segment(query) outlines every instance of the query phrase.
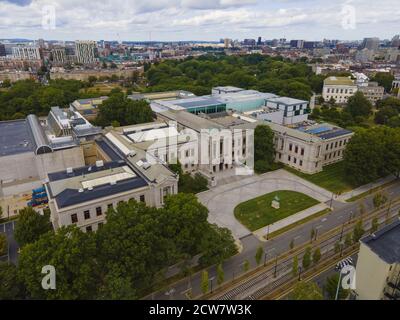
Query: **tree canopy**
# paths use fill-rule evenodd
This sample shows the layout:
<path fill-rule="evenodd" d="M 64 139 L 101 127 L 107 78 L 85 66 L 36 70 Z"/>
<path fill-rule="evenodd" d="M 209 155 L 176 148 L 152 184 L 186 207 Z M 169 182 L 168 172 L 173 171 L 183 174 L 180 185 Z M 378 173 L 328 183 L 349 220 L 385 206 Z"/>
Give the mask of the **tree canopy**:
<path fill-rule="evenodd" d="M 14 234 L 16 240 L 21 247 L 25 246 L 26 244 L 34 242 L 40 238 L 40 236 L 52 230 L 52 226 L 50 220 L 50 212 L 45 212 L 43 216 L 37 212 L 31 207 L 26 207 L 20 211 L 18 220 L 16 223 Z"/>
<path fill-rule="evenodd" d="M 255 171 L 261 173 L 270 170 L 274 162 L 275 157 L 274 134 L 272 130 L 269 126 L 265 125 L 260 125 L 255 128 L 254 135 L 254 163 Z"/>

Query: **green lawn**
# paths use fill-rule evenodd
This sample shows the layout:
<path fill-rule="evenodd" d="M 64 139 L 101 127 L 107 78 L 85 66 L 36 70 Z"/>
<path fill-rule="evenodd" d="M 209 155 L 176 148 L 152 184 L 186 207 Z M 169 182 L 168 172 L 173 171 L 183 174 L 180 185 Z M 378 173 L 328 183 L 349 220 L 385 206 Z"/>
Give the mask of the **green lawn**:
<path fill-rule="evenodd" d="M 302 173 L 292 168 L 285 166 L 285 169 L 290 172 L 323 188 L 335 193 L 343 193 L 351 190 L 355 188 L 359 187 L 359 185 L 354 185 L 346 180 L 346 175 L 344 169 L 344 165 L 343 161 L 337 163 L 326 166 L 323 167 L 323 171 L 315 174 L 308 174 Z"/>
<path fill-rule="evenodd" d="M 281 191 L 272 192 L 239 204 L 235 207 L 234 212 L 236 218 L 245 226 L 252 231 L 256 230 L 301 211 L 318 204 L 320 202 L 304 194 L 292 191 L 280 190 Z M 277 194 L 280 200 L 280 209 L 275 209 L 271 207 L 271 202 Z"/>

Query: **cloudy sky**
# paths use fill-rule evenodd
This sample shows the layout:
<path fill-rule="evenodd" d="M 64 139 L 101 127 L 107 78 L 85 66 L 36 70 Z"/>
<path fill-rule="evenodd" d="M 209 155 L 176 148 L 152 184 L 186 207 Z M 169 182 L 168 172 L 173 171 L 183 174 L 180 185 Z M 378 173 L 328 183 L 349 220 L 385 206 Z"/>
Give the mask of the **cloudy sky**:
<path fill-rule="evenodd" d="M 17 38 L 74 40 L 78 39 L 111 40 L 218 40 L 223 37 L 237 39 L 261 37 L 265 39 L 281 38 L 294 39 L 320 40 L 324 38 L 349 40 L 372 36 L 387 39 L 400 32 L 400 11 L 399 0 L 217 0 L 45 0 L 0 0 L 0 38 Z"/>

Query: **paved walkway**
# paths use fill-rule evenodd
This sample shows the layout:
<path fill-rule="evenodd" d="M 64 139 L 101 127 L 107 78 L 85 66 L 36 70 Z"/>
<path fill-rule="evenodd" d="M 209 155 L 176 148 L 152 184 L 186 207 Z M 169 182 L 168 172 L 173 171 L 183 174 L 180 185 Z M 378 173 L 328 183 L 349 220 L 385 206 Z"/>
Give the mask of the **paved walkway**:
<path fill-rule="evenodd" d="M 300 192 L 308 195 L 323 203 L 331 199 L 332 193 L 282 169 L 266 173 L 262 175 L 256 175 L 247 177 L 243 176 L 240 180 L 227 184 L 218 186 L 207 191 L 198 194 L 199 201 L 209 208 L 209 215 L 208 219 L 210 223 L 215 223 L 219 226 L 229 228 L 237 239 L 244 237 L 252 233 L 238 221 L 234 216 L 234 208 L 240 203 L 271 192 L 279 190 L 287 190 Z"/>
<path fill-rule="evenodd" d="M 392 175 L 385 178 L 380 179 L 375 182 L 367 184 L 348 192 L 341 194 L 343 195 L 338 196 L 336 200 L 343 201 L 345 201 L 351 198 L 359 195 L 372 189 L 376 188 L 392 181 L 396 179 L 396 177 Z"/>
<path fill-rule="evenodd" d="M 278 221 L 274 223 L 259 229 L 253 232 L 259 239 L 261 241 L 268 241 L 264 237 L 267 233 L 271 233 L 301 220 L 313 215 L 314 214 L 326 209 L 330 207 L 324 203 L 319 204 L 311 207 L 299 212 L 284 219 Z"/>

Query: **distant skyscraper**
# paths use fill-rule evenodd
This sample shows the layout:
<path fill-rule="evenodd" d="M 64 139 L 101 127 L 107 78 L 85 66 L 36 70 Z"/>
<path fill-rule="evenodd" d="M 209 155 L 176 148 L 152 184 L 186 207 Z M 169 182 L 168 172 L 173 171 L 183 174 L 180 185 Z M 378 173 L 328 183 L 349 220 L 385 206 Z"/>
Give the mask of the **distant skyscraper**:
<path fill-rule="evenodd" d="M 290 45 L 292 48 L 296 48 L 300 49 L 303 48 L 304 44 L 304 40 L 292 40 L 290 41 Z"/>
<path fill-rule="evenodd" d="M 98 53 L 97 52 L 97 46 L 95 41 L 76 41 L 75 44 L 75 53 L 77 58 L 77 62 L 84 64 L 91 64 L 96 62 L 97 60 Z"/>
<path fill-rule="evenodd" d="M 59 47 L 61 48 L 53 48 L 51 51 L 52 60 L 54 64 L 58 64 L 61 65 L 67 63 L 67 60 L 66 51 L 64 47 Z"/>
<path fill-rule="evenodd" d="M 362 41 L 361 49 L 377 50 L 379 46 L 379 38 L 375 37 L 371 38 L 364 38 L 363 43 Z"/>
<path fill-rule="evenodd" d="M 0 56 L 6 56 L 6 52 L 5 45 L 0 43 Z"/>
<path fill-rule="evenodd" d="M 227 48 L 229 48 L 231 44 L 232 40 L 228 38 L 225 38 L 223 44 L 224 42 L 224 47 Z"/>
<path fill-rule="evenodd" d="M 303 48 L 308 49 L 313 49 L 315 46 L 315 42 L 311 41 L 304 41 L 303 46 Z"/>
<path fill-rule="evenodd" d="M 262 37 L 258 37 L 257 44 L 258 46 L 262 45 Z"/>
<path fill-rule="evenodd" d="M 396 35 L 392 38 L 391 43 L 391 47 L 394 47 L 399 48 L 400 46 L 400 36 L 398 35 Z"/>
<path fill-rule="evenodd" d="M 254 39 L 244 39 L 243 44 L 249 46 L 255 46 L 256 44 L 256 40 Z"/>

